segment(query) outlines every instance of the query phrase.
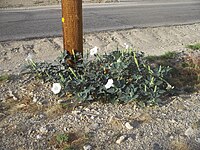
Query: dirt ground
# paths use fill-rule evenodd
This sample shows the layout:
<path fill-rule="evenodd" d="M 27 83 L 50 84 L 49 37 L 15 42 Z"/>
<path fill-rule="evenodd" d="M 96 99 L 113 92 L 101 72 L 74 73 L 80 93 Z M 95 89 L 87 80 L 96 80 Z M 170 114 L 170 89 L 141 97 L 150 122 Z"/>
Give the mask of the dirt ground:
<path fill-rule="evenodd" d="M 200 150 L 200 92 L 188 93 L 184 92 L 179 95 L 163 99 L 163 101 L 169 101 L 169 103 L 160 107 L 155 107 L 139 108 L 134 103 L 124 104 L 111 104 L 93 103 L 89 105 L 73 103 L 65 97 L 61 98 L 53 94 L 50 89 L 52 85 L 49 83 L 44 83 L 40 80 L 37 80 L 30 75 L 24 75 L 20 74 L 26 64 L 26 58 L 31 55 L 35 61 L 51 61 L 55 60 L 63 49 L 62 37 L 48 38 L 14 41 L 0 42 L 0 73 L 1 77 L 0 84 L 0 149 L 3 150 L 44 150 L 61 150 L 65 149 L 90 150 L 168 150 Z M 182 52 L 183 51 L 188 52 L 189 50 L 186 46 L 190 44 L 200 43 L 200 23 L 195 24 L 163 27 L 124 30 L 93 33 L 84 35 L 84 52 L 96 46 L 100 48 L 100 54 L 114 50 L 124 48 L 124 43 L 126 43 L 135 50 L 144 51 L 146 55 L 160 55 L 170 51 Z M 39 6 L 59 4 L 60 0 L 36 0 L 32 1 L 12 0 L 0 0 L 0 7 L 12 7 Z M 199 56 L 200 50 L 194 53 Z M 200 62 L 198 56 L 196 61 Z"/>
<path fill-rule="evenodd" d="M 199 91 L 192 93 L 188 93 L 184 92 L 180 95 L 162 100 L 171 102 L 161 107 L 144 108 L 139 108 L 133 103 L 124 105 L 95 103 L 89 105 L 77 104 L 77 100 L 68 101 L 66 97 L 62 98 L 55 96 L 50 90 L 52 85 L 35 79 L 30 76 L 20 74 L 27 62 L 26 61 L 27 56 L 32 55 L 34 61 L 53 61 L 58 57 L 63 49 L 61 36 L 56 38 L 49 38 L 15 41 L 0 42 L 0 75 L 9 75 L 9 79 L 4 79 L 0 84 L 0 149 L 10 150 L 15 149 L 19 150 L 36 149 L 62 150 L 64 149 L 91 150 L 114 149 L 118 150 L 122 149 L 133 150 L 199 150 L 200 146 L 200 96 Z M 159 55 L 171 51 L 179 52 L 184 51 L 186 52 L 190 50 L 185 47 L 189 44 L 200 43 L 200 24 L 193 24 L 189 25 L 138 29 L 136 29 L 84 34 L 84 52 L 96 46 L 100 48 L 100 54 L 114 50 L 125 48 L 123 43 L 126 43 L 136 50 L 144 51 L 148 55 Z M 195 52 L 196 59 L 195 61 L 199 62 L 199 55 L 200 51 Z M 63 141 L 63 138 L 69 138 L 69 141 Z"/>

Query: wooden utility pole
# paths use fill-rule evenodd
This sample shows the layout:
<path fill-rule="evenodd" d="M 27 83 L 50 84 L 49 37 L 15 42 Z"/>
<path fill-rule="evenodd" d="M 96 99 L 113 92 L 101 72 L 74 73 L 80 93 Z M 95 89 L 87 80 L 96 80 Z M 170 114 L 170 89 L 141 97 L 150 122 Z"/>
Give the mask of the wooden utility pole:
<path fill-rule="evenodd" d="M 63 38 L 64 50 L 67 50 L 71 55 L 73 54 L 72 50 L 74 50 L 74 52 L 79 52 L 83 54 L 83 34 L 82 15 L 82 0 L 62 0 L 62 15 L 63 33 Z"/>

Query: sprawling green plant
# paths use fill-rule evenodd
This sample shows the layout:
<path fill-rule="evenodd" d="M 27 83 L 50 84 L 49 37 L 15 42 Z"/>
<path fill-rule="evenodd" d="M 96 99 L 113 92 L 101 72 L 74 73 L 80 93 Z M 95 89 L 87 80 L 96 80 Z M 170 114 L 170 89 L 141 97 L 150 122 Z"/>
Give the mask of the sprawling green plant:
<path fill-rule="evenodd" d="M 75 96 L 82 101 L 96 101 L 98 100 L 110 102 L 125 102 L 136 101 L 142 104 L 151 105 L 158 104 L 160 97 L 167 93 L 171 88 L 171 86 L 165 79 L 168 75 L 170 68 L 161 66 L 158 67 L 152 64 L 148 63 L 144 56 L 144 53 L 140 52 L 136 52 L 130 49 L 119 51 L 114 51 L 108 54 L 101 55 L 101 56 L 94 52 L 94 59 L 90 60 L 83 61 L 81 55 L 77 53 L 72 56 L 63 51 L 62 57 L 59 57 L 57 62 L 53 63 L 36 63 L 31 60 L 32 71 L 45 81 L 48 81 L 56 83 L 60 83 L 62 86 L 62 91 L 61 93 L 65 94 L 66 92 L 71 93 Z"/>

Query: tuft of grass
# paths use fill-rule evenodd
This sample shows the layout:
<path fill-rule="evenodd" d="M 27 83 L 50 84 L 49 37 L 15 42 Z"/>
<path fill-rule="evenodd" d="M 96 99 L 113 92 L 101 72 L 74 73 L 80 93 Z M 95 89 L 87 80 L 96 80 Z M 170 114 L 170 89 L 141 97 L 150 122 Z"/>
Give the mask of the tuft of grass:
<path fill-rule="evenodd" d="M 69 135 L 67 134 L 59 134 L 56 136 L 56 140 L 59 144 L 63 144 L 64 142 L 68 142 L 69 140 Z"/>
<path fill-rule="evenodd" d="M 181 141 L 176 139 L 177 140 L 172 141 L 171 144 L 171 150 L 189 150 L 189 147 L 185 141 Z"/>
<path fill-rule="evenodd" d="M 161 59 L 173 59 L 177 56 L 177 52 L 173 51 L 171 52 L 167 52 L 159 57 L 163 58 Z"/>
<path fill-rule="evenodd" d="M 2 82 L 6 81 L 10 79 L 10 76 L 7 74 L 3 74 L 5 75 L 0 75 L 0 82 Z"/>
<path fill-rule="evenodd" d="M 156 55 L 152 56 L 147 56 L 146 59 L 152 62 L 152 61 L 159 60 L 164 60 L 162 61 L 169 59 L 173 59 L 177 56 L 177 52 L 173 51 L 172 52 L 168 51 L 170 52 L 165 52 L 163 55 L 155 56 Z"/>
<path fill-rule="evenodd" d="M 195 129 L 199 129 L 200 127 L 200 118 L 197 122 L 193 123 L 192 127 Z"/>
<path fill-rule="evenodd" d="M 187 48 L 194 50 L 200 50 L 200 43 L 196 43 L 198 44 L 188 45 Z"/>

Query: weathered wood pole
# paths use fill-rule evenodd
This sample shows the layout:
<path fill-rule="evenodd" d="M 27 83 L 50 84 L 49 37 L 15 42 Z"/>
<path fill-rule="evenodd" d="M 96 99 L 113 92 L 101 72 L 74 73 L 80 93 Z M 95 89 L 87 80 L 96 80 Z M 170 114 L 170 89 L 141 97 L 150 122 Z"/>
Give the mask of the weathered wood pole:
<path fill-rule="evenodd" d="M 82 0 L 62 0 L 62 16 L 63 34 L 63 38 L 64 50 L 67 50 L 71 55 L 73 54 L 72 50 L 74 50 L 74 52 L 79 52 L 83 54 L 83 34 L 82 15 Z"/>

